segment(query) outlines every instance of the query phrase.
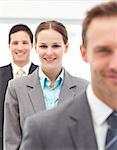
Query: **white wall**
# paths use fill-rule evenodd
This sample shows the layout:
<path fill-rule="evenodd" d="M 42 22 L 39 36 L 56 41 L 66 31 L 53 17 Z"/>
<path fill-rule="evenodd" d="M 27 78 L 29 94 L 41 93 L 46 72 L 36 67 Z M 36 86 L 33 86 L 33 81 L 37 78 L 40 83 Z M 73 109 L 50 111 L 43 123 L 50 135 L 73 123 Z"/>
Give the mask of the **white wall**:
<path fill-rule="evenodd" d="M 0 3 L 0 66 L 6 65 L 12 61 L 11 55 L 8 46 L 8 35 L 10 28 L 14 25 L 18 23 L 26 23 L 32 30 L 34 33 L 38 24 L 42 21 L 50 19 L 56 19 L 62 22 L 63 22 L 67 29 L 69 34 L 69 41 L 70 45 L 68 53 L 65 56 L 63 60 L 63 66 L 72 74 L 90 80 L 90 76 L 89 65 L 82 61 L 82 59 L 80 53 L 79 47 L 81 43 L 81 23 L 86 11 L 87 10 L 94 5 L 101 2 L 103 2 L 106 0 L 52 0 L 41 0 L 43 1 L 37 0 L 5 0 L 1 0 Z M 33 50 L 31 54 L 31 58 L 34 63 L 38 64 L 39 62 L 38 58 L 35 52 L 35 50 Z"/>
<path fill-rule="evenodd" d="M 70 19 L 82 19 L 84 16 L 85 11 L 94 5 L 101 2 L 107 1 L 109 0 L 0 0 L 0 17 L 3 18 L 41 18 L 41 19 L 44 18 Z"/>

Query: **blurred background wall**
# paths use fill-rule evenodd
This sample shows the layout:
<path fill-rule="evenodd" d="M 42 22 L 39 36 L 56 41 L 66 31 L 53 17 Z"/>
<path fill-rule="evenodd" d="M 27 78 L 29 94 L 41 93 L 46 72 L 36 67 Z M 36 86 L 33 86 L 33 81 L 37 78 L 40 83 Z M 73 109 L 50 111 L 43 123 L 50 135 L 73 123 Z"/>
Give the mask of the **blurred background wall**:
<path fill-rule="evenodd" d="M 34 33 L 36 28 L 41 21 L 49 20 L 52 19 L 60 21 L 65 25 L 68 31 L 69 37 L 69 50 L 64 56 L 63 62 L 63 66 L 72 74 L 86 79 L 90 80 L 90 76 L 89 65 L 82 61 L 82 60 L 79 47 L 80 47 L 81 41 L 81 31 L 82 29 L 81 24 L 87 10 L 91 8 L 92 6 L 101 2 L 109 1 L 107 0 L 0 0 L 0 66 L 2 66 L 10 63 L 12 60 L 9 48 L 8 41 L 8 34 L 11 27 L 16 24 L 21 23 L 27 24 L 31 29 Z M 31 55 L 31 60 L 36 64 L 40 64 L 36 53 L 34 49 L 33 48 Z"/>

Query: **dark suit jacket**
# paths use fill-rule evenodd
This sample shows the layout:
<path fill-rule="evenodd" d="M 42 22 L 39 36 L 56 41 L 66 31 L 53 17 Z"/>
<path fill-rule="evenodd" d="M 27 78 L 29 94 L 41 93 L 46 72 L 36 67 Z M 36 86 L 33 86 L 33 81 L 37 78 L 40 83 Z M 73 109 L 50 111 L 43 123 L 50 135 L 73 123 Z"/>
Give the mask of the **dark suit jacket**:
<path fill-rule="evenodd" d="M 3 150 L 2 144 L 3 136 L 3 120 L 4 106 L 5 95 L 8 83 L 9 80 L 13 78 L 12 68 L 11 64 L 8 65 L 0 67 L 0 150 Z M 37 67 L 37 65 L 35 65 L 32 63 L 31 62 L 31 66 L 29 70 L 29 74 L 33 72 Z"/>
<path fill-rule="evenodd" d="M 20 150 L 98 150 L 97 145 L 96 137 L 94 131 L 91 113 L 85 92 L 83 92 L 73 100 L 64 101 L 63 103 L 56 108 L 52 110 L 45 112 L 38 114 L 40 113 L 38 113 L 27 119 L 24 128 L 24 133 L 23 140 L 21 145 Z"/>

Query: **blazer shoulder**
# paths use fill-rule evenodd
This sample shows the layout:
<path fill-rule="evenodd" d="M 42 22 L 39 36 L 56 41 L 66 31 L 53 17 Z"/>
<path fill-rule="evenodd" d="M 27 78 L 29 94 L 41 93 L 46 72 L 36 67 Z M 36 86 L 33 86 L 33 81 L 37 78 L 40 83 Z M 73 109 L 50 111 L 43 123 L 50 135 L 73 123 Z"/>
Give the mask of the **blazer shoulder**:
<path fill-rule="evenodd" d="M 70 74 L 69 72 L 65 71 L 65 79 L 68 83 L 68 81 L 71 83 L 75 85 L 80 85 L 78 84 L 84 85 L 88 85 L 89 82 L 91 82 L 87 80 L 76 76 Z"/>
<path fill-rule="evenodd" d="M 12 69 L 12 68 L 11 64 L 7 64 L 9 65 L 1 66 L 0 69 L 0 78 L 4 80 L 1 82 L 6 82 L 11 79 L 13 78 Z"/>
<path fill-rule="evenodd" d="M 11 68 L 11 64 L 7 64 L 9 65 L 0 66 L 0 70 L 4 70 L 8 68 Z"/>
<path fill-rule="evenodd" d="M 87 80 L 79 77 L 74 77 L 77 82 L 81 84 L 82 83 L 86 84 L 86 85 L 91 82 Z"/>

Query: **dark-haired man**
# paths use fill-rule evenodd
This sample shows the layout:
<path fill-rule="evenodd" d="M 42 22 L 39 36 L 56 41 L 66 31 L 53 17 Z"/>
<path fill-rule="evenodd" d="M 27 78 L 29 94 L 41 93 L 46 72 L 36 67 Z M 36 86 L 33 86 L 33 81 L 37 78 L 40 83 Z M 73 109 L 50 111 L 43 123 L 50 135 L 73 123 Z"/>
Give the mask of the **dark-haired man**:
<path fill-rule="evenodd" d="M 30 53 L 33 46 L 33 36 L 32 32 L 27 25 L 21 24 L 16 24 L 18 25 L 14 25 L 10 30 L 9 35 L 9 48 L 10 48 L 13 60 L 11 63 L 5 66 L 0 67 L 0 150 L 3 150 L 3 123 L 4 105 L 5 95 L 8 83 L 9 80 L 14 78 L 18 76 L 23 76 L 33 72 L 36 68 L 37 66 L 33 64 L 30 60 Z M 23 71 L 23 72 L 20 71 L 24 70 Z M 19 73 L 18 71 L 19 69 Z"/>

